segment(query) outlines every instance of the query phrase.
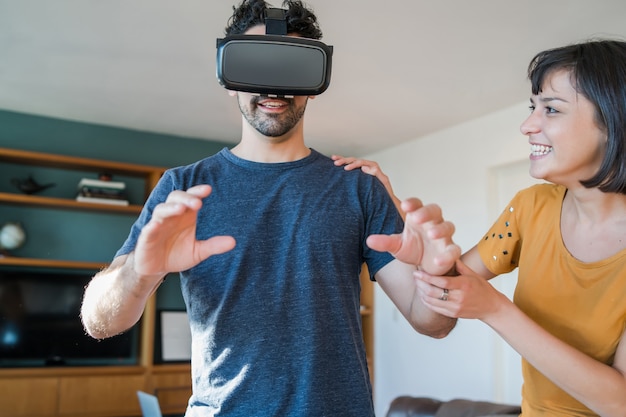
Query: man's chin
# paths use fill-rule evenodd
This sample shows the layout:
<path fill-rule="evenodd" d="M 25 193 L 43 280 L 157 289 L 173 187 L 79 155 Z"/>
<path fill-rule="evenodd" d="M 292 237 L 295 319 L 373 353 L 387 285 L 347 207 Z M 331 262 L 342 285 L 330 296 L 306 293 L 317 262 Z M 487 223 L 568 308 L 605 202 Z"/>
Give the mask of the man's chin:
<path fill-rule="evenodd" d="M 293 126 L 287 129 L 283 126 L 273 126 L 269 124 L 263 124 L 254 126 L 257 131 L 263 135 L 267 137 L 275 138 L 279 138 L 285 136 L 289 131 L 293 129 Z"/>
<path fill-rule="evenodd" d="M 287 135 L 288 132 L 269 132 L 260 130 L 256 130 L 264 136 L 268 138 L 270 138 L 271 142 L 276 143 L 280 143 L 286 141 L 288 136 Z"/>

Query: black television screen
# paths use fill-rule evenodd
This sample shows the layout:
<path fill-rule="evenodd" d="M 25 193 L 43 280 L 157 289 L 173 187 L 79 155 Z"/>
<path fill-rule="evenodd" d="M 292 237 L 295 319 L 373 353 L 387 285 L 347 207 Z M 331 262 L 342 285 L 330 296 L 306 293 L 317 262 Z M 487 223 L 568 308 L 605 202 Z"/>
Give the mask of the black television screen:
<path fill-rule="evenodd" d="M 93 339 L 85 333 L 80 318 L 80 308 L 84 289 L 94 272 L 67 270 L 38 270 L 10 269 L 0 271 L 0 367 L 82 366 L 119 365 L 133 365 L 138 363 L 138 325 L 121 335 L 102 340 Z"/>

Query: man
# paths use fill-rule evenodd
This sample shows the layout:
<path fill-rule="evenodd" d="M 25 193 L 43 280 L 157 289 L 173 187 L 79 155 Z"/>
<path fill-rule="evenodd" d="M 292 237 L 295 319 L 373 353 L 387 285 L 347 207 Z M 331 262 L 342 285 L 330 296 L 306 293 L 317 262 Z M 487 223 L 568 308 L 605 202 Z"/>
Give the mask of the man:
<path fill-rule="evenodd" d="M 192 392 L 186 416 L 316 416 L 361 417 L 374 415 L 368 371 L 360 326 L 359 299 L 359 271 L 365 261 L 370 272 L 418 331 L 442 338 L 454 325 L 454 321 L 427 310 L 415 295 L 414 266 L 396 261 L 390 253 L 373 251 L 365 242 L 368 235 L 393 234 L 402 231 L 402 219 L 379 180 L 358 170 L 349 172 L 335 166 L 332 160 L 305 146 L 302 119 L 309 96 L 288 98 L 233 91 L 242 114 L 242 136 L 238 145 L 191 165 L 167 171 L 155 189 L 127 239 L 108 269 L 96 275 L 85 292 L 82 315 L 87 332 L 97 338 L 110 337 L 137 323 L 146 302 L 168 272 L 181 272 L 181 284 L 192 331 Z M 439 253 L 440 265 L 430 264 L 421 267 L 436 274 L 448 270 L 458 256 L 458 248 L 451 243 L 452 226 L 440 220 L 421 226 L 419 213 L 430 210 L 413 199 L 402 206 L 409 213 L 402 237 L 373 236 L 370 243 L 379 250 L 403 253 L 425 244 L 426 260 Z M 233 14 L 226 34 L 264 34 L 265 1 L 244 0 Z M 285 14 L 289 36 L 322 37 L 314 14 L 299 1 L 287 1 Z M 422 241 L 427 226 L 431 235 Z"/>

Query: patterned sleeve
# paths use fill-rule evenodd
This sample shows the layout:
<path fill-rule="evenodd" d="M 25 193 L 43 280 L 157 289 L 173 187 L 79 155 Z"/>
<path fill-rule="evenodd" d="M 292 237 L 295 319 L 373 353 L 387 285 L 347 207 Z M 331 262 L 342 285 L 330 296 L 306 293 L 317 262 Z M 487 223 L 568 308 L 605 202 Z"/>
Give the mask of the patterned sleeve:
<path fill-rule="evenodd" d="M 491 272 L 497 275 L 509 272 L 518 267 L 522 238 L 518 217 L 520 212 L 519 207 L 522 200 L 520 191 L 511 201 L 506 207 L 498 219 L 483 238 L 477 245 L 479 253 L 484 264 Z"/>

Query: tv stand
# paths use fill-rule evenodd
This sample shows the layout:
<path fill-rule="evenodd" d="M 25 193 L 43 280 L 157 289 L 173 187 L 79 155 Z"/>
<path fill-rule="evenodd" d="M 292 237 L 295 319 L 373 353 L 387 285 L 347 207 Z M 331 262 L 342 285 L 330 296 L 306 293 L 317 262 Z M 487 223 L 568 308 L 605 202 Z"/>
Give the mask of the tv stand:
<path fill-rule="evenodd" d="M 58 356 L 54 356 L 47 359 L 46 358 L 45 365 L 47 367 L 52 367 L 67 366 L 66 362 L 62 357 Z"/>

